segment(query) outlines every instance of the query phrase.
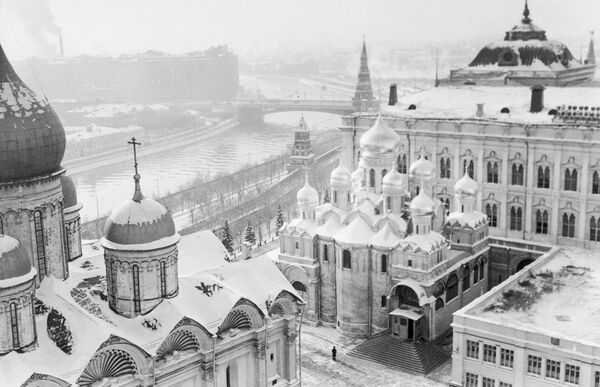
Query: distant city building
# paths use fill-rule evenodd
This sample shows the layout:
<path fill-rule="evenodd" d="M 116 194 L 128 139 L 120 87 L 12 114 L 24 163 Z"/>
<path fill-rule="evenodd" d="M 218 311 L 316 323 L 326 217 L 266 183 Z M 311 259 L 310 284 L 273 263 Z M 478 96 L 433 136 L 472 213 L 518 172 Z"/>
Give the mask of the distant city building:
<path fill-rule="evenodd" d="M 30 66 L 50 99 L 74 99 L 80 101 L 145 101 L 202 100 L 215 101 L 235 99 L 239 89 L 238 57 L 225 46 L 217 46 L 201 52 L 195 52 L 176 56 L 154 51 L 150 51 L 133 56 L 123 56 L 116 58 L 86 56 L 62 59 L 50 62 L 44 61 L 31 61 Z M 32 78 L 29 84 L 39 84 Z M 28 69 L 24 74 L 30 74 Z"/>
<path fill-rule="evenodd" d="M 470 64 L 466 67 L 451 71 L 449 81 L 453 83 L 476 84 L 509 84 L 565 86 L 576 83 L 589 82 L 594 78 L 596 66 L 593 39 L 590 39 L 589 47 L 586 60 L 581 61 L 575 58 L 567 46 L 558 41 L 546 39 L 546 31 L 532 23 L 527 2 L 526 1 L 521 22 L 506 33 L 504 40 L 493 42 L 482 48 Z"/>
<path fill-rule="evenodd" d="M 112 128 L 91 124 L 84 127 L 66 127 L 66 144 L 65 159 L 70 159 L 89 156 L 115 149 L 118 146 L 122 146 L 130 137 L 144 138 L 146 133 L 145 129 L 139 126 L 130 126 L 122 128 Z"/>

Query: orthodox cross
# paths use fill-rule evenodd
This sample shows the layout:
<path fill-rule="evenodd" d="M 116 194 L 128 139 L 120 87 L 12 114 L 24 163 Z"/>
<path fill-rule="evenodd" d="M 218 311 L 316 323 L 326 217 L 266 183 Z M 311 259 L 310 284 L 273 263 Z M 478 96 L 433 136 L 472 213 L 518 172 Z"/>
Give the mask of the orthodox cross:
<path fill-rule="evenodd" d="M 128 144 L 132 145 L 133 149 L 134 157 L 134 164 L 135 174 L 138 175 L 137 165 L 138 166 L 137 160 L 136 145 L 141 145 L 141 143 L 136 141 L 135 137 L 132 137 L 131 141 L 128 141 Z"/>

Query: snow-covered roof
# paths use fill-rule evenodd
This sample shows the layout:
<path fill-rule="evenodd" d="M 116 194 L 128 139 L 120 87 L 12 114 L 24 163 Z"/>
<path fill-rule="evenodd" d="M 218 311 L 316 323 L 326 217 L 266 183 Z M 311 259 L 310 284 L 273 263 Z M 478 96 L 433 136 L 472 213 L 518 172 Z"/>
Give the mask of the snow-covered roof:
<path fill-rule="evenodd" d="M 466 314 L 472 315 L 504 325 L 553 337 L 563 337 L 598 346 L 600 342 L 600 320 L 597 315 L 600 308 L 600 255 L 596 249 L 584 249 L 569 247 L 563 247 L 551 256 L 538 258 L 542 262 L 534 262 L 534 268 L 528 271 L 533 275 L 519 276 L 506 287 L 502 287 L 491 296 L 467 310 Z M 528 302 L 517 303 L 518 298 Z"/>
<path fill-rule="evenodd" d="M 439 249 L 448 243 L 447 239 L 443 236 L 435 231 L 432 231 L 425 235 L 413 234 L 403 239 L 400 243 L 400 248 L 405 251 L 419 252 L 423 252 L 429 254 Z"/>
<path fill-rule="evenodd" d="M 333 213 L 329 216 L 328 216 L 323 224 L 316 228 L 316 234 L 323 237 L 331 238 L 335 236 L 339 231 L 342 227 L 341 222 L 341 218 L 334 213 Z"/>
<path fill-rule="evenodd" d="M 289 235 L 294 235 L 301 236 L 303 235 L 314 236 L 317 226 L 316 222 L 308 219 L 296 218 L 290 221 L 285 227 L 283 231 Z"/>
<path fill-rule="evenodd" d="M 396 248 L 399 244 L 402 239 L 400 234 L 398 230 L 394 229 L 390 222 L 386 222 L 375 234 L 371 239 L 370 243 L 374 246 L 382 248 Z"/>
<path fill-rule="evenodd" d="M 30 352 L 0 357 L 0 370 L 14 366 L 16 355 L 23 364 L 14 369 L 25 369 L 24 376 L 31 370 L 38 373 L 54 375 L 72 383 L 76 380 L 100 345 L 112 334 L 125 339 L 153 355 L 171 330 L 185 317 L 193 319 L 213 335 L 233 307 L 242 299 L 252 302 L 266 314 L 266 301 L 274 299 L 284 290 L 301 299 L 289 282 L 270 258 L 265 256 L 237 262 L 224 261 L 225 249 L 215 235 L 209 231 L 183 236 L 179 256 L 179 294 L 174 298 L 165 300 L 146 315 L 133 318 L 126 318 L 116 314 L 98 294 L 105 293 L 106 282 L 103 253 L 98 243 L 85 245 L 83 257 L 69 264 L 70 277 L 64 281 L 51 277 L 45 279 L 35 294 L 46 306 L 56 309 L 64 316 L 73 336 L 72 354 L 68 355 L 61 351 L 49 337 L 45 328 L 47 315 L 36 316 L 38 328 L 38 348 Z M 0 385 L 10 385 L 5 382 L 5 373 L 0 371 Z M 19 374 L 20 385 L 30 374 L 24 378 Z"/>
<path fill-rule="evenodd" d="M 544 109 L 538 113 L 530 113 L 531 91 L 529 87 L 520 86 L 493 87 L 489 86 L 453 86 L 449 85 L 430 89 L 401 98 L 396 106 L 382 106 L 386 113 L 408 118 L 453 119 L 476 119 L 506 122 L 519 122 L 528 123 L 551 124 L 553 116 L 547 114 L 548 110 L 563 105 L 590 106 L 600 106 L 600 93 L 598 88 L 590 87 L 547 87 L 544 91 Z M 475 117 L 477 103 L 484 103 L 484 114 L 482 118 Z M 510 114 L 500 113 L 500 110 L 505 107 L 509 108 Z M 410 104 L 416 104 L 416 110 L 406 110 Z"/>
<path fill-rule="evenodd" d="M 485 214 L 475 211 L 471 211 L 469 212 L 451 212 L 446 219 L 445 224 L 449 226 L 458 227 L 467 227 L 473 229 L 478 227 L 487 223 L 487 217 Z"/>
<path fill-rule="evenodd" d="M 30 258 L 26 251 L 22 246 L 17 239 L 0 233 L 0 288 L 5 288 L 17 285 L 28 281 L 36 275 L 36 269 L 32 267 Z"/>
<path fill-rule="evenodd" d="M 349 244 L 368 244 L 374 234 L 371 223 L 366 220 L 366 216 L 358 211 L 353 211 L 347 216 L 348 224 L 337 233 L 334 235 L 334 239 L 338 242 Z"/>

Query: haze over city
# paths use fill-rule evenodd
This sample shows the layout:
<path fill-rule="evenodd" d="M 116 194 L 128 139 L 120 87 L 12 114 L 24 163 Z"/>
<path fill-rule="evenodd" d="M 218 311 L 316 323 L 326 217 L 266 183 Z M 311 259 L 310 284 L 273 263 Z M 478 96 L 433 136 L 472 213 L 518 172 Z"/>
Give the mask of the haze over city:
<path fill-rule="evenodd" d="M 422 1 L 390 0 L 360 1 L 356 0 L 298 1 L 258 0 L 253 1 L 177 0 L 170 1 L 154 0 L 48 0 L 1 0 L 0 5 L 0 35 L 5 49 L 15 60 L 30 56 L 55 57 L 58 53 L 58 33 L 62 31 L 66 55 L 109 55 L 114 56 L 157 50 L 175 54 L 203 49 L 217 44 L 227 44 L 243 58 L 252 59 L 268 55 L 284 55 L 288 53 L 304 53 L 309 56 L 344 50 L 355 50 L 364 34 L 374 50 L 397 46 L 409 46 L 421 43 L 436 45 L 466 41 L 485 42 L 502 38 L 502 33 L 519 21 L 523 0 L 488 1 L 474 0 L 426 0 Z M 576 55 L 588 40 L 590 30 L 600 31 L 600 2 L 593 0 L 531 0 L 532 20 L 550 32 L 549 39 L 559 39 L 571 44 Z"/>

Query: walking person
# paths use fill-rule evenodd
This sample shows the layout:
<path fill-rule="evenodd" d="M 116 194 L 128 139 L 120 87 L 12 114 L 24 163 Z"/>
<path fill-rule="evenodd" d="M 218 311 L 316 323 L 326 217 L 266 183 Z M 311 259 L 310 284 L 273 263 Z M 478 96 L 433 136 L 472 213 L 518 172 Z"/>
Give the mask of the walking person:
<path fill-rule="evenodd" d="M 332 360 L 335 361 L 336 361 L 337 350 L 335 346 L 334 345 L 331 352 L 332 354 Z"/>

